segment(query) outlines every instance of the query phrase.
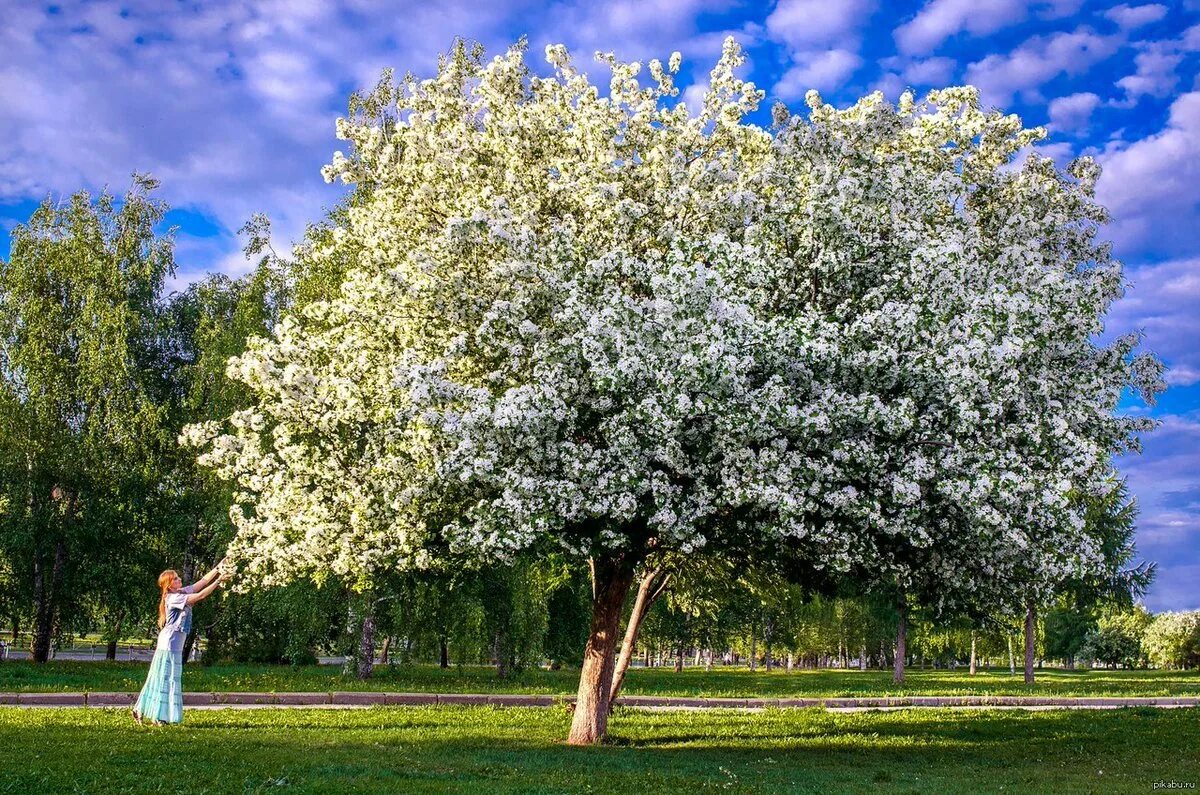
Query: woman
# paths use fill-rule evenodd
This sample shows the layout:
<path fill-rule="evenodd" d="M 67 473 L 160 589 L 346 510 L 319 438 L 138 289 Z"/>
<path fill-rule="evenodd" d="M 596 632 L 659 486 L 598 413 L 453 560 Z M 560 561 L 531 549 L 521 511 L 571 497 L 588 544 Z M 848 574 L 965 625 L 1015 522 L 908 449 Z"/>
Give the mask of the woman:
<path fill-rule="evenodd" d="M 181 682 L 183 645 L 191 626 L 192 606 L 210 595 L 226 576 L 222 569 L 227 560 L 223 561 L 193 585 L 184 587 L 175 570 L 166 570 L 157 578 L 162 594 L 159 607 L 159 632 L 155 654 L 152 659 L 147 679 L 133 708 L 134 719 L 139 723 L 145 719 L 156 725 L 163 723 L 179 723 L 182 719 L 182 693 Z"/>

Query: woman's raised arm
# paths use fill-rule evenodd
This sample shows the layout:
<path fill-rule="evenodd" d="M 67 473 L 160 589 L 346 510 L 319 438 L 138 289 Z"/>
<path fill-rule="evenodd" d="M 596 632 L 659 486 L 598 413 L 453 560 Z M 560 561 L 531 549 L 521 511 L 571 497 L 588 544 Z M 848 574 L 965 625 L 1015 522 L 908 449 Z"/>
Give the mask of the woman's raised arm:
<path fill-rule="evenodd" d="M 209 596 L 218 586 L 224 578 L 222 574 L 218 573 L 213 581 L 199 591 L 187 595 L 187 605 L 193 605 Z"/>
<path fill-rule="evenodd" d="M 217 576 L 220 572 L 223 565 L 229 560 L 225 556 L 220 562 L 201 578 L 194 583 L 190 588 L 195 592 L 209 585 Z"/>

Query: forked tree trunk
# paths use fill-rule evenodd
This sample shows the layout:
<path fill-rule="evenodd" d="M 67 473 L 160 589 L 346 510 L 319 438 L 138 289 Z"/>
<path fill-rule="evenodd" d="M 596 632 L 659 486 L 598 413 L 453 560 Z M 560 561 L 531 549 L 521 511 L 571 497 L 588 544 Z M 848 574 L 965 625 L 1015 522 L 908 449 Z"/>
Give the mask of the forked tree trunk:
<path fill-rule="evenodd" d="M 973 630 L 971 634 L 970 668 L 969 671 L 970 675 L 974 676 L 977 672 L 977 654 L 976 649 L 977 641 L 976 632 Z"/>
<path fill-rule="evenodd" d="M 906 601 L 902 600 L 898 606 L 899 617 L 896 640 L 896 648 L 893 675 L 894 682 L 898 684 L 904 683 L 905 676 L 907 614 L 908 610 Z"/>
<path fill-rule="evenodd" d="M 652 605 L 665 591 L 671 579 L 671 574 L 665 572 L 660 568 L 653 568 L 642 577 L 631 613 L 625 630 L 619 657 L 615 665 L 609 701 L 615 701 L 621 689 L 635 650 L 641 626 Z M 646 662 L 648 667 L 649 655 L 647 650 Z"/>
<path fill-rule="evenodd" d="M 607 558 L 594 558 L 591 563 L 593 584 L 592 619 L 581 670 L 579 686 L 568 743 L 575 745 L 592 745 L 603 741 L 606 737 L 616 653 L 616 646 L 625 599 L 633 582 L 635 561 L 631 561 L 622 556 Z"/>
<path fill-rule="evenodd" d="M 1026 684 L 1034 684 L 1034 662 L 1036 611 L 1032 600 L 1028 605 L 1025 620 L 1025 641 L 1024 680 Z"/>
<path fill-rule="evenodd" d="M 35 583 L 35 626 L 32 652 L 34 661 L 38 663 L 44 663 L 48 661 L 58 616 L 58 598 L 66 562 L 66 550 L 64 541 L 60 539 L 56 544 L 53 564 L 48 579 L 45 570 L 45 565 L 40 559 L 35 561 L 34 577 Z"/>

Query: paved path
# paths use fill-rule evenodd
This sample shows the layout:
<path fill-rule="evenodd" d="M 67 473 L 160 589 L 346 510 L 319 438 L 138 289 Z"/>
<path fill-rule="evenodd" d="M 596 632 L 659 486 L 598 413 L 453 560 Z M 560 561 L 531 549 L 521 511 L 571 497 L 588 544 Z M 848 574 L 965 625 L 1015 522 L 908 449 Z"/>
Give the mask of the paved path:
<path fill-rule="evenodd" d="M 932 708 L 1108 709 L 1126 707 L 1200 707 L 1200 697 L 1054 697 L 1032 696 L 943 696 L 759 699 L 622 696 L 617 705 L 661 709 L 718 709 L 759 710 L 769 708 L 821 707 L 832 710 Z M 337 707 L 464 705 L 504 707 L 567 707 L 575 699 L 562 696 L 503 694 L 441 694 L 338 691 L 328 692 L 255 693 L 250 692 L 184 693 L 184 705 L 192 708 Z M 0 692 L 0 705 L 32 707 L 126 707 L 132 704 L 138 694 L 129 692 L 45 693 Z"/>

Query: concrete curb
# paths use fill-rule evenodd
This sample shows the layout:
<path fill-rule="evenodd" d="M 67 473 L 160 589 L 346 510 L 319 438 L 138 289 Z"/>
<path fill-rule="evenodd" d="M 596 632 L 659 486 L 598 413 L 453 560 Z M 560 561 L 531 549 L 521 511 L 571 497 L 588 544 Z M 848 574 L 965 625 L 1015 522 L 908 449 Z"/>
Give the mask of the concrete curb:
<path fill-rule="evenodd" d="M 653 696 L 622 696 L 616 705 L 625 707 L 703 709 L 823 708 L 829 709 L 1022 707 L 1030 708 L 1200 707 L 1200 696 L 1110 697 L 983 696 L 842 697 L 834 698 L 708 698 Z M 454 694 L 339 691 L 270 693 L 262 692 L 193 692 L 184 694 L 184 706 L 373 706 L 377 705 L 434 706 L 552 707 L 573 705 L 575 699 L 569 696 L 516 694 Z M 56 692 L 28 693 L 0 692 L 0 704 L 31 707 L 70 706 L 105 707 L 129 707 L 138 694 L 130 692 Z"/>

